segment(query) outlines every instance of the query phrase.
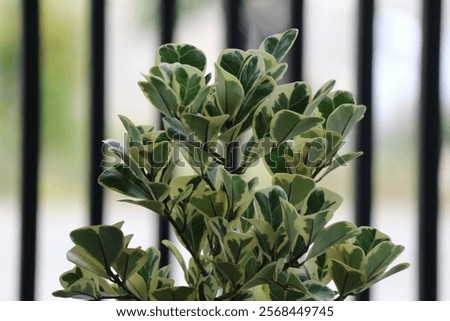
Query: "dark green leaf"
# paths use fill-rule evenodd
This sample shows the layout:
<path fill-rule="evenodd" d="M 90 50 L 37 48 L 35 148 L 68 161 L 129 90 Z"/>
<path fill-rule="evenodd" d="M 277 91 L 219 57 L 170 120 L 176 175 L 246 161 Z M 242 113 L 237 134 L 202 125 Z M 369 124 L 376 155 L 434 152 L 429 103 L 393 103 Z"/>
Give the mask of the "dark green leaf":
<path fill-rule="evenodd" d="M 99 295 L 97 287 L 93 279 L 89 278 L 82 278 L 76 282 L 66 289 L 58 291 L 53 292 L 54 297 L 68 298 L 72 298 L 88 300 L 95 300 L 99 298 Z"/>
<path fill-rule="evenodd" d="M 264 62 L 261 57 L 257 55 L 252 54 L 246 58 L 239 73 L 239 79 L 241 83 L 244 90 L 244 93 L 248 93 L 255 85 L 264 72 Z"/>
<path fill-rule="evenodd" d="M 365 273 L 366 276 L 369 281 L 375 278 L 384 272 L 387 268 L 403 251 L 405 247 L 398 245 L 396 245 L 389 241 L 384 241 L 379 244 L 372 249 L 366 256 Z"/>
<path fill-rule="evenodd" d="M 123 125 L 127 131 L 132 142 L 141 142 L 141 134 L 137 127 L 132 123 L 130 119 L 125 116 L 121 115 L 119 115 L 119 119 L 120 119 Z"/>
<path fill-rule="evenodd" d="M 297 210 L 300 210 L 304 202 L 308 196 L 315 187 L 315 182 L 311 178 L 301 175 L 282 173 L 277 173 L 273 175 L 272 184 L 280 186 L 286 193 L 288 197 L 289 202 L 294 205 Z"/>
<path fill-rule="evenodd" d="M 214 266 L 217 273 L 223 278 L 230 282 L 233 287 L 237 289 L 238 285 L 242 282 L 243 277 L 243 273 L 242 273 L 237 265 L 233 263 L 220 261 L 213 261 Z"/>
<path fill-rule="evenodd" d="M 158 48 L 158 54 L 156 58 L 156 63 L 159 64 L 164 62 L 169 63 L 177 63 L 186 64 L 195 67 L 201 71 L 205 71 L 206 63 L 206 58 L 203 52 L 197 48 L 191 45 L 185 44 L 165 44 Z"/>
<path fill-rule="evenodd" d="M 260 46 L 260 50 L 263 50 L 273 55 L 277 62 L 281 61 L 288 52 L 292 46 L 296 38 L 298 33 L 298 29 L 289 29 L 283 33 L 273 35 L 267 38 L 262 42 Z"/>
<path fill-rule="evenodd" d="M 289 110 L 281 110 L 274 115 L 271 121 L 270 127 L 270 131 L 271 135 L 275 140 L 279 144 L 286 141 L 291 139 L 298 135 L 300 135 L 313 128 L 319 125 L 324 121 L 323 118 L 318 117 L 314 117 L 304 116 Z"/>
<path fill-rule="evenodd" d="M 363 287 L 366 281 L 364 274 L 357 270 L 341 262 L 335 260 L 331 260 L 331 271 L 334 283 L 335 283 L 340 295 L 344 297 L 354 292 L 358 292 L 359 289 Z"/>
<path fill-rule="evenodd" d="M 275 81 L 270 77 L 264 76 L 259 79 L 258 83 L 257 83 L 245 96 L 241 106 L 235 118 L 235 123 L 239 123 L 244 121 L 244 120 L 248 119 L 249 115 L 253 115 L 256 109 L 262 101 L 270 95 L 274 89 L 276 85 Z M 251 125 L 253 118 L 249 118 L 249 125 L 244 127 L 245 129 Z"/>
<path fill-rule="evenodd" d="M 161 301 L 194 301 L 196 298 L 196 289 L 194 288 L 182 286 L 178 286 L 176 287 L 164 288 L 156 290 L 151 292 L 151 294 L 156 300 Z"/>
<path fill-rule="evenodd" d="M 322 230 L 317 236 L 307 256 L 306 261 L 325 252 L 332 246 L 340 243 L 359 234 L 359 230 L 350 222 L 338 222 Z"/>
<path fill-rule="evenodd" d="M 185 261 L 183 256 L 176 246 L 172 241 L 168 240 L 162 240 L 162 242 L 170 251 L 174 256 L 180 265 L 182 269 L 186 274 L 187 270 L 187 269 Z"/>
<path fill-rule="evenodd" d="M 335 80 L 331 80 L 327 82 L 317 91 L 312 101 L 309 103 L 304 112 L 304 115 L 311 115 L 319 105 L 326 97 L 327 95 L 335 85 Z"/>
<path fill-rule="evenodd" d="M 270 133 L 270 123 L 272 119 L 273 115 L 271 108 L 266 104 L 264 103 L 259 106 L 255 112 L 253 120 L 252 129 L 253 127 L 253 133 L 256 139 L 259 140 L 266 136 Z"/>
<path fill-rule="evenodd" d="M 141 206 L 157 213 L 163 216 L 165 215 L 165 209 L 164 204 L 158 201 L 150 200 L 131 200 L 127 199 L 125 200 L 121 200 L 119 201 L 129 203 Z"/>
<path fill-rule="evenodd" d="M 364 252 L 366 255 L 376 246 L 382 242 L 386 241 L 390 241 L 390 238 L 385 234 L 381 232 L 374 228 L 368 227 L 360 227 L 361 234 L 360 234 L 356 237 L 355 244 L 362 248 Z"/>
<path fill-rule="evenodd" d="M 178 107 L 182 104 L 171 87 L 162 80 L 161 78 L 157 77 L 150 76 L 146 82 L 141 80 L 138 84 L 142 90 L 145 95 L 154 106 L 164 115 L 168 117 L 175 116 L 177 113 Z"/>
<path fill-rule="evenodd" d="M 241 69 L 243 64 L 249 53 L 243 51 L 239 49 L 225 49 L 219 57 L 218 62 L 221 67 L 225 70 L 233 75 L 238 78 Z"/>
<path fill-rule="evenodd" d="M 273 187 L 256 193 L 255 198 L 259 207 L 259 211 L 266 222 L 270 224 L 275 232 L 282 223 L 283 218 L 280 199 L 286 199 L 286 194 L 280 187 L 275 186 Z"/>
<path fill-rule="evenodd" d="M 130 167 L 120 164 L 114 167 L 105 169 L 98 179 L 99 184 L 110 189 L 125 195 L 138 198 L 145 199 L 150 199 L 151 195 L 142 180 L 136 177 L 135 173 Z"/>
<path fill-rule="evenodd" d="M 185 114 L 181 116 L 181 121 L 186 129 L 188 133 L 193 133 L 197 141 L 204 143 L 210 143 L 217 140 L 217 137 L 222 127 L 229 117 L 228 115 L 224 115 L 212 117 L 208 117 L 198 114 Z"/>
<path fill-rule="evenodd" d="M 216 80 L 217 78 L 216 94 L 218 106 L 223 114 L 228 114 L 232 120 L 238 112 L 244 97 L 244 90 L 238 79 L 230 73 L 225 70 L 216 63 Z"/>
<path fill-rule="evenodd" d="M 205 80 L 202 73 L 196 68 L 190 66 L 184 65 L 180 65 L 175 68 L 174 73 L 173 89 L 174 89 L 180 98 L 181 102 L 183 106 L 188 106 L 196 97 L 199 93 L 201 89 L 205 86 Z"/>
<path fill-rule="evenodd" d="M 113 266 L 116 272 L 118 273 L 122 280 L 126 280 L 144 266 L 147 260 L 147 253 L 141 249 L 137 249 L 125 248 L 114 263 Z"/>
<path fill-rule="evenodd" d="M 327 120 L 326 125 L 326 129 L 334 131 L 342 135 L 342 137 L 346 137 L 352 129 L 363 117 L 367 107 L 360 105 L 345 104 L 336 108 L 330 115 Z"/>
<path fill-rule="evenodd" d="M 228 202 L 226 193 L 223 191 L 209 191 L 211 192 L 206 192 L 201 195 L 192 196 L 191 201 L 192 205 L 200 212 L 205 215 L 212 218 L 215 217 L 224 217 L 228 210 Z"/>
<path fill-rule="evenodd" d="M 123 240 L 124 236 L 121 230 L 112 226 L 102 225 L 94 226 L 82 228 L 75 230 L 70 233 L 70 237 L 75 244 L 80 247 L 93 258 L 99 262 L 103 267 L 105 271 L 108 271 L 109 269 L 121 253 L 123 248 Z M 83 261 L 83 257 L 77 257 L 72 255 L 76 253 L 68 252 L 69 260 L 78 265 L 81 262 L 75 262 L 79 258 Z M 86 265 L 85 267 L 89 269 Z"/>
<path fill-rule="evenodd" d="M 276 267 L 276 263 L 278 262 L 271 262 L 265 266 L 252 277 L 249 281 L 244 284 L 242 288 L 245 289 L 250 289 L 260 285 L 273 283 L 276 278 L 276 272 L 275 274 Z"/>

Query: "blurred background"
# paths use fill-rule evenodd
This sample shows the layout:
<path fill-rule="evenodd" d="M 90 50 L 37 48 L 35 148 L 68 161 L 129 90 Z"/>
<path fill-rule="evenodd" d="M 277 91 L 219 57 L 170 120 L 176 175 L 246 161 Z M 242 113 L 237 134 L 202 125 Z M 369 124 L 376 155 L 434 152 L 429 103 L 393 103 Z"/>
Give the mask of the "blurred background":
<path fill-rule="evenodd" d="M 89 128 L 89 14 L 90 2 L 86 0 L 41 0 L 40 26 L 41 54 L 41 149 L 40 153 L 36 300 L 54 300 L 50 293 L 60 287 L 58 279 L 61 273 L 71 268 L 64 255 L 72 247 L 68 232 L 88 223 Z M 395 243 L 402 244 L 407 248 L 398 260 L 412 263 L 408 270 L 384 281 L 372 290 L 372 300 L 417 300 L 418 209 L 418 186 L 419 118 L 422 0 L 378 0 L 375 11 L 373 120 L 374 124 L 374 196 L 372 225 L 391 236 Z M 3 248 L 0 263 L 0 300 L 15 300 L 19 298 L 21 152 L 21 53 L 22 47 L 21 0 L 0 0 L 0 240 Z M 107 0 L 106 5 L 106 81 L 105 96 L 106 138 L 122 139 L 124 133 L 116 114 L 125 114 L 136 123 L 158 124 L 158 117 L 136 84 L 153 64 L 155 51 L 160 43 L 160 17 L 159 0 L 137 0 L 131 1 Z M 314 90 L 331 78 L 337 81 L 337 88 L 356 92 L 357 0 L 305 0 L 304 29 L 300 31 L 304 46 L 303 80 L 311 83 Z M 450 1 L 443 0 L 441 47 L 441 82 L 442 144 L 440 170 L 438 299 L 450 300 L 450 213 Z M 190 43 L 202 49 L 208 58 L 210 72 L 217 56 L 226 45 L 223 0 L 179 0 L 173 42 Z M 242 5 L 246 48 L 256 48 L 264 37 L 290 28 L 290 0 L 245 0 Z M 157 221 L 153 215 L 134 206 L 115 202 L 120 196 L 105 192 L 105 224 L 125 220 L 125 231 L 134 234 L 133 245 L 157 246 Z M 344 196 L 344 204 L 337 214 L 338 218 L 354 220 L 353 164 L 330 175 L 323 183 Z M 350 150 L 354 144 L 352 136 L 346 146 Z"/>

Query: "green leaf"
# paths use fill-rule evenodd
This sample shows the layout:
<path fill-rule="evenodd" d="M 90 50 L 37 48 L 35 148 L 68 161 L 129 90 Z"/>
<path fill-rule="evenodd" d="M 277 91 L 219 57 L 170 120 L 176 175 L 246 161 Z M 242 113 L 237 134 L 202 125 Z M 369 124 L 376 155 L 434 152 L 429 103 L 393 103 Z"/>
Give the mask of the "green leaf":
<path fill-rule="evenodd" d="M 147 289 L 156 289 L 158 284 L 158 271 L 160 263 L 160 257 L 161 255 L 159 250 L 153 247 L 149 247 L 146 252 L 146 259 L 145 263 L 142 268 L 137 272 L 144 280 L 147 285 Z"/>
<path fill-rule="evenodd" d="M 133 294 L 142 300 L 149 300 L 147 290 L 147 285 L 145 281 L 141 275 L 137 274 L 132 274 L 126 281 L 126 285 L 130 290 Z"/>
<path fill-rule="evenodd" d="M 72 269 L 62 274 L 59 279 L 60 283 L 63 287 L 63 288 L 67 288 L 68 287 L 80 279 L 87 276 L 86 274 L 87 270 L 83 269 L 78 266 L 77 266 Z"/>
<path fill-rule="evenodd" d="M 186 225 L 188 226 L 183 234 L 185 240 L 194 251 L 199 252 L 202 250 L 202 243 L 205 239 L 206 230 L 206 225 L 205 218 L 202 214 L 198 213 L 193 214 L 188 216 Z"/>
<path fill-rule="evenodd" d="M 226 71 L 238 78 L 243 64 L 245 59 L 250 55 L 249 53 L 239 49 L 227 49 L 223 50 L 218 59 L 218 64 Z"/>
<path fill-rule="evenodd" d="M 185 65 L 178 65 L 174 71 L 173 89 L 177 94 L 180 99 L 183 106 L 188 106 L 196 97 L 199 93 L 201 89 L 205 86 L 205 80 L 202 72 L 196 68 L 191 66 Z"/>
<path fill-rule="evenodd" d="M 277 62 L 281 61 L 288 52 L 292 46 L 296 38 L 298 33 L 298 29 L 289 29 L 283 33 L 273 35 L 265 39 L 261 44 L 259 48 L 261 50 L 263 50 L 273 55 Z"/>
<path fill-rule="evenodd" d="M 246 181 L 239 175 L 231 174 L 226 170 L 222 167 L 219 167 L 220 172 L 221 176 L 214 179 L 221 182 L 225 191 L 227 195 L 228 203 L 228 208 L 231 210 L 227 218 L 230 222 L 235 219 L 235 212 L 243 212 L 239 210 L 242 207 L 248 207 L 249 203 L 253 200 L 253 193 L 249 193 Z"/>
<path fill-rule="evenodd" d="M 122 252 L 115 262 L 114 262 L 113 266 L 115 270 L 123 280 L 127 280 L 130 276 L 134 274 L 140 269 L 144 266 L 147 260 L 147 254 L 144 250 L 137 248 L 138 249 L 125 248 Z"/>
<path fill-rule="evenodd" d="M 198 294 L 199 300 L 206 301 L 213 301 L 217 294 L 219 290 L 219 285 L 218 285 L 216 280 L 212 275 L 208 275 L 208 276 L 201 279 L 198 286 Z"/>
<path fill-rule="evenodd" d="M 308 196 L 315 187 L 315 183 L 313 179 L 305 176 L 296 174 L 281 173 L 277 173 L 273 175 L 272 184 L 279 186 L 285 191 L 287 196 L 290 203 L 294 205 L 297 210 L 300 210 L 302 207 L 304 202 Z"/>
<path fill-rule="evenodd" d="M 245 283 L 242 287 L 244 290 L 253 288 L 259 285 L 268 284 L 273 283 L 276 278 L 276 266 L 277 262 L 271 262 L 265 266 L 254 275 L 250 280 Z"/>
<path fill-rule="evenodd" d="M 314 242 L 319 233 L 321 232 L 324 227 L 332 217 L 332 211 L 328 210 L 324 210 L 314 214 L 303 216 L 297 218 L 294 225 L 297 232 L 302 238 L 304 240 L 304 244 L 307 246 Z"/>
<path fill-rule="evenodd" d="M 252 251 L 255 245 L 253 241 L 255 241 L 251 234 L 243 234 L 235 232 L 229 232 L 224 236 L 225 253 L 230 261 L 239 265 L 243 257 L 248 253 Z"/>
<path fill-rule="evenodd" d="M 404 251 L 404 246 L 396 245 L 389 241 L 384 241 L 376 246 L 367 254 L 366 258 L 365 271 L 364 271 L 366 276 L 369 281 L 375 278 L 384 272 L 389 265 Z"/>
<path fill-rule="evenodd" d="M 253 133 L 256 139 L 260 140 L 266 136 L 270 133 L 270 123 L 272 119 L 273 115 L 272 109 L 266 104 L 264 103 L 259 106 L 255 112 L 252 125 Z"/>
<path fill-rule="evenodd" d="M 68 298 L 72 298 L 88 300 L 96 300 L 99 298 L 98 287 L 95 282 L 92 278 L 82 278 L 76 282 L 66 289 L 58 291 L 53 292 L 54 297 Z"/>
<path fill-rule="evenodd" d="M 319 301 L 330 301 L 334 300 L 335 296 L 335 295 L 334 291 L 325 285 L 319 282 L 312 280 L 308 280 L 304 282 L 304 284 L 308 290 L 308 293 L 312 296 L 314 300 Z"/>
<path fill-rule="evenodd" d="M 223 191 L 209 191 L 211 192 L 206 192 L 201 195 L 191 197 L 191 201 L 192 205 L 200 212 L 208 217 L 224 217 L 228 210 L 228 202 L 226 193 Z"/>
<path fill-rule="evenodd" d="M 183 286 L 176 286 L 178 287 L 163 288 L 152 291 L 151 294 L 157 301 L 195 301 L 197 292 L 195 288 Z"/>
<path fill-rule="evenodd" d="M 323 284 L 328 284 L 331 280 L 331 274 L 329 270 L 330 262 L 330 250 L 306 262 L 308 273 L 313 277 L 311 278 L 319 281 Z"/>
<path fill-rule="evenodd" d="M 278 284 L 277 283 L 273 283 L 269 285 L 270 292 L 270 296 L 271 300 L 276 301 L 295 301 L 303 299 L 305 297 L 305 293 L 290 289 L 285 289 Z"/>
<path fill-rule="evenodd" d="M 206 58 L 203 52 L 197 48 L 191 45 L 187 44 L 165 44 L 158 48 L 156 59 L 156 64 L 165 63 L 179 63 L 189 65 L 198 69 L 204 73 L 206 66 Z"/>
<path fill-rule="evenodd" d="M 321 176 L 318 180 L 319 181 L 328 174 L 337 168 L 341 166 L 345 166 L 351 161 L 359 157 L 364 153 L 362 152 L 350 152 L 352 153 L 348 153 L 341 156 L 338 155 L 336 158 L 334 158 L 330 166 L 327 167 L 327 169 Z"/>
<path fill-rule="evenodd" d="M 330 91 L 331 91 L 335 84 L 335 80 L 331 80 L 327 82 L 317 91 L 312 101 L 309 103 L 304 112 L 304 115 L 311 115 L 319 105 L 327 96 Z"/>
<path fill-rule="evenodd" d="M 171 117 L 164 117 L 163 120 L 164 129 L 166 130 L 168 136 L 174 140 L 177 141 L 187 142 L 187 143 L 195 145 L 199 145 L 199 142 L 194 141 L 194 137 L 193 132 L 189 132 L 189 130 L 185 128 L 183 124 L 177 118 Z"/>
<path fill-rule="evenodd" d="M 159 201 L 163 201 L 166 199 L 170 192 L 170 188 L 168 184 L 164 183 L 156 182 L 148 182 L 147 185 L 153 200 Z"/>
<path fill-rule="evenodd" d="M 330 95 L 333 101 L 334 107 L 335 108 L 341 106 L 339 105 L 348 104 L 356 104 L 356 101 L 354 95 L 349 91 L 342 90 L 339 90 L 335 91 Z"/>
<path fill-rule="evenodd" d="M 341 244 L 335 247 L 336 251 L 340 254 L 342 263 L 343 263 L 355 269 L 360 270 L 363 264 L 363 259 L 364 261 L 365 257 L 363 250 L 359 247 L 354 245 L 348 244 Z"/>
<path fill-rule="evenodd" d="M 285 109 L 291 110 L 302 115 L 310 101 L 311 95 L 312 97 L 310 86 L 303 82 L 295 82 L 282 85 L 276 87 L 273 94 L 276 97 L 274 103 L 274 112 Z"/>
<path fill-rule="evenodd" d="M 358 229 L 352 223 L 348 222 L 337 222 L 322 230 L 317 236 L 307 256 L 306 261 L 325 252 L 331 247 L 357 235 L 360 233 Z"/>
<path fill-rule="evenodd" d="M 146 199 L 150 199 L 151 195 L 142 180 L 137 177 L 130 167 L 120 164 L 116 166 L 111 168 L 106 168 L 99 177 L 98 180 L 99 184 L 110 189 L 125 195 L 137 198 Z"/>
<path fill-rule="evenodd" d="M 100 263 L 104 270 L 104 271 L 108 271 L 109 269 L 121 253 L 123 248 L 123 242 L 124 236 L 121 230 L 112 226 L 98 225 L 99 226 L 94 226 L 82 228 L 75 230 L 70 233 L 70 237 L 75 244 L 81 248 L 93 258 Z M 68 253 L 68 259 L 76 264 L 83 265 L 78 263 L 86 263 L 85 257 L 75 255 L 83 252 L 77 251 Z M 80 259 L 84 262 L 79 262 L 78 259 Z M 88 269 L 88 266 L 83 266 Z"/>
<path fill-rule="evenodd" d="M 161 240 L 162 244 L 166 246 L 174 256 L 177 260 L 184 272 L 185 274 L 187 271 L 187 269 L 185 261 L 183 256 L 176 246 L 172 241 L 168 240 Z"/>
<path fill-rule="evenodd" d="M 296 223 L 299 218 L 299 216 L 294 206 L 289 202 L 281 198 L 281 203 L 283 216 L 283 220 L 289 245 L 290 260 L 294 259 L 295 260 L 304 252 L 306 243 L 302 238 L 298 237 L 302 235 L 298 231 L 296 227 Z"/>
<path fill-rule="evenodd" d="M 374 228 L 368 227 L 359 227 L 361 233 L 356 237 L 355 244 L 362 248 L 364 252 L 366 255 L 376 246 L 382 242 L 386 241 L 390 241 L 390 238 L 385 234 Z"/>
<path fill-rule="evenodd" d="M 272 227 L 269 223 L 263 220 L 259 219 L 245 219 L 253 226 L 253 230 L 252 230 L 256 237 L 258 242 L 259 246 L 267 258 L 271 258 L 272 254 L 272 250 L 274 246 L 276 239 L 275 232 Z"/>
<path fill-rule="evenodd" d="M 234 288 L 238 288 L 238 286 L 242 281 L 243 277 L 243 273 L 239 270 L 239 266 L 233 263 L 221 261 L 213 261 L 214 266 L 216 271 L 221 277 L 230 282 L 233 287 Z"/>
<path fill-rule="evenodd" d="M 260 103 L 270 95 L 276 86 L 275 82 L 272 78 L 267 76 L 264 76 L 259 79 L 257 84 L 255 84 L 249 92 L 247 92 L 235 118 L 235 123 L 243 122 L 248 119 L 248 126 L 244 126 L 245 131 L 251 124 L 253 118 L 248 118 L 249 116 L 253 117 L 254 112 L 258 107 Z"/>
<path fill-rule="evenodd" d="M 366 106 L 360 105 L 344 104 L 335 109 L 330 115 L 327 120 L 326 125 L 326 129 L 334 131 L 342 135 L 342 137 L 346 137 L 352 129 L 363 117 L 366 110 Z"/>
<path fill-rule="evenodd" d="M 331 271 L 334 282 L 341 296 L 344 297 L 357 291 L 365 285 L 366 279 L 363 273 L 341 262 L 335 260 L 331 260 Z"/>
<path fill-rule="evenodd" d="M 92 272 L 96 275 L 107 278 L 109 276 L 106 268 L 100 258 L 93 257 L 87 250 L 80 246 L 76 245 L 71 249 L 67 252 L 67 259 L 78 266 L 86 269 Z"/>
<path fill-rule="evenodd" d="M 234 118 L 238 112 L 244 97 L 244 90 L 238 79 L 230 73 L 225 70 L 216 63 L 216 81 L 217 79 L 216 93 L 218 106 L 223 114 L 227 114 L 230 115 L 230 119 L 234 119 Z"/>
<path fill-rule="evenodd" d="M 257 142 L 252 139 L 248 141 L 243 143 L 240 148 L 242 152 L 242 158 L 239 160 L 238 167 L 242 169 L 239 171 L 235 171 L 238 175 L 243 173 L 254 164 L 262 157 L 263 157 L 265 153 L 264 148 L 264 144 L 260 142 Z M 258 177 L 253 177 L 256 178 Z"/>
<path fill-rule="evenodd" d="M 278 173 L 291 173 L 296 169 L 289 165 L 287 161 L 287 157 L 293 157 L 293 151 L 289 143 L 285 142 L 277 146 L 277 148 L 272 151 L 264 156 L 265 164 L 267 169 L 273 174 Z M 274 147 L 270 145 L 273 143 L 265 141 L 264 144 L 266 144 L 265 148 L 270 147 Z"/>
<path fill-rule="evenodd" d="M 204 143 L 210 143 L 216 141 L 220 131 L 224 124 L 228 120 L 229 116 L 228 115 L 224 115 L 212 117 L 208 117 L 198 114 L 183 114 L 181 117 L 181 121 L 189 133 L 193 133 L 197 141 Z"/>
<path fill-rule="evenodd" d="M 130 119 L 125 116 L 121 115 L 118 116 L 129 135 L 129 138 L 134 142 L 141 142 L 141 134 L 137 127 L 132 123 Z"/>
<path fill-rule="evenodd" d="M 259 211 L 266 222 L 270 224 L 275 232 L 282 223 L 283 218 L 280 199 L 286 199 L 286 195 L 282 189 L 277 186 L 274 186 L 270 188 L 256 193 L 255 196 L 259 209 Z"/>
<path fill-rule="evenodd" d="M 264 73 L 264 68 L 265 70 L 263 58 L 258 55 L 250 54 L 245 60 L 243 64 L 239 73 L 239 79 L 244 90 L 244 93 L 247 93 L 253 88 Z"/>
<path fill-rule="evenodd" d="M 271 135 L 275 140 L 279 144 L 286 141 L 291 139 L 298 135 L 300 135 L 313 128 L 319 125 L 323 122 L 323 119 L 319 117 L 314 117 L 304 116 L 289 110 L 281 110 L 275 114 L 271 121 L 270 127 L 270 131 Z"/>
<path fill-rule="evenodd" d="M 411 265 L 408 263 L 402 263 L 397 265 L 396 265 L 389 270 L 385 273 L 381 275 L 380 275 L 374 279 L 373 279 L 369 282 L 368 283 L 367 287 L 371 286 L 376 283 L 377 283 L 386 278 L 391 276 L 408 268 Z"/>
<path fill-rule="evenodd" d="M 145 95 L 154 106 L 164 115 L 168 117 L 176 116 L 177 114 L 178 108 L 181 104 L 181 102 L 174 91 L 169 85 L 164 82 L 164 80 L 158 77 L 150 76 L 147 81 L 142 81 L 138 82 L 138 84 Z"/>
<path fill-rule="evenodd" d="M 329 190 L 325 188 L 320 187 L 313 190 L 309 195 L 307 202 L 307 210 L 304 215 L 309 215 L 315 213 L 325 210 L 336 210 L 341 204 L 343 200 L 341 196 L 336 193 Z"/>
<path fill-rule="evenodd" d="M 203 111 L 208 100 L 208 98 L 212 92 L 213 88 L 213 86 L 203 86 L 205 87 L 201 88 L 197 95 L 194 99 L 189 105 L 186 109 L 185 111 L 191 113 L 203 113 Z"/>

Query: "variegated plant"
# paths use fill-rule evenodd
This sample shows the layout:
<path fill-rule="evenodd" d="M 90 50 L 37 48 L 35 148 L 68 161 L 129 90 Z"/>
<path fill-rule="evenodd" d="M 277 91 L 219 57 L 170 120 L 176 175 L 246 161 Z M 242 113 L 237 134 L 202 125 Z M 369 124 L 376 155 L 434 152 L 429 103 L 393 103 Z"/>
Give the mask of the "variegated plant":
<path fill-rule="evenodd" d="M 215 80 L 211 83 L 211 74 L 205 74 L 206 58 L 198 48 L 183 44 L 165 44 L 158 49 L 155 65 L 139 85 L 149 100 L 163 115 L 164 130 L 155 130 L 153 126 L 137 126 L 124 116 L 119 116 L 127 132 L 124 143 L 112 140 L 105 141 L 105 168 L 99 179 L 100 184 L 132 198 L 124 201 L 145 207 L 168 221 L 182 246 L 191 254 L 186 262 L 176 244 L 169 240 L 162 241 L 175 257 L 185 275 L 185 284 L 175 285 L 169 273 L 169 266 L 160 266 L 160 252 L 156 249 L 129 248 L 131 235 L 123 235 L 122 224 L 85 227 L 73 231 L 70 236 L 75 245 L 66 256 L 76 267 L 60 276 L 63 289 L 55 292 L 54 296 L 92 299 L 157 300 L 341 300 L 364 291 L 375 283 L 408 267 L 406 262 L 387 269 L 404 248 L 393 243 L 388 236 L 371 227 L 357 227 L 348 221 L 330 221 L 342 201 L 339 195 L 318 185 L 320 178 L 362 154 L 358 152 L 338 155 L 346 136 L 363 117 L 366 107 L 357 104 L 349 91 L 332 91 L 333 81 L 328 82 L 314 94 L 308 84 L 300 81 L 278 85 L 288 66 L 282 60 L 291 47 L 297 35 L 296 29 L 265 38 L 258 50 L 225 49 L 215 64 Z M 271 186 L 258 186 L 258 177 L 252 177 L 251 170 L 260 160 L 268 171 L 259 168 L 257 174 L 271 177 Z M 183 173 L 183 167 L 193 168 L 188 174 Z"/>

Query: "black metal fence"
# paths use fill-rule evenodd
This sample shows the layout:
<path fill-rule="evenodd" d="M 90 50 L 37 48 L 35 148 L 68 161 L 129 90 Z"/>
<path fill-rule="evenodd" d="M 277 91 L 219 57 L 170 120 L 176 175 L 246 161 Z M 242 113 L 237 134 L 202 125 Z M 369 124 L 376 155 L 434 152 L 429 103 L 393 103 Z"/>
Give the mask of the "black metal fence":
<path fill-rule="evenodd" d="M 420 218 L 419 227 L 419 290 L 418 299 L 423 300 L 437 300 L 438 198 L 438 171 L 440 148 L 440 73 L 441 17 L 442 5 L 441 0 L 423 0 L 421 93 L 420 134 L 419 203 L 417 204 Z M 22 134 L 23 139 L 21 211 L 22 219 L 20 293 L 20 300 L 34 300 L 35 294 L 37 220 L 39 168 L 40 92 L 39 21 L 40 17 L 39 0 L 32 1 L 22 0 L 23 46 L 23 80 L 22 115 L 23 119 Z M 366 156 L 358 161 L 355 186 L 356 212 L 356 222 L 360 225 L 368 225 L 371 221 L 372 197 L 372 136 L 373 118 L 371 114 L 373 83 L 373 54 L 374 14 L 377 4 L 376 0 L 360 0 L 358 15 L 357 78 L 358 90 L 358 100 L 369 107 L 368 112 L 359 130 L 357 137 L 358 149 L 364 151 Z M 99 166 L 102 158 L 100 143 L 104 137 L 105 39 L 105 0 L 91 0 L 90 12 L 91 20 L 91 56 L 90 157 L 90 223 L 101 224 L 103 216 L 103 192 L 96 180 L 101 170 Z M 223 0 L 226 19 L 226 45 L 233 47 L 245 47 L 243 35 L 245 31 L 242 23 L 244 2 L 240 0 Z M 172 41 L 174 29 L 177 4 L 176 0 L 160 0 L 160 42 L 164 43 Z M 304 0 L 291 0 L 290 15 L 291 26 L 303 28 Z M 296 58 L 291 67 L 294 79 L 302 79 L 303 53 L 303 44 L 301 38 L 292 50 Z M 159 230 L 161 238 L 168 238 L 168 226 L 161 222 Z M 366 293 L 359 298 L 365 300 L 370 299 L 370 294 Z M 163 259 L 168 260 L 166 252 Z"/>

